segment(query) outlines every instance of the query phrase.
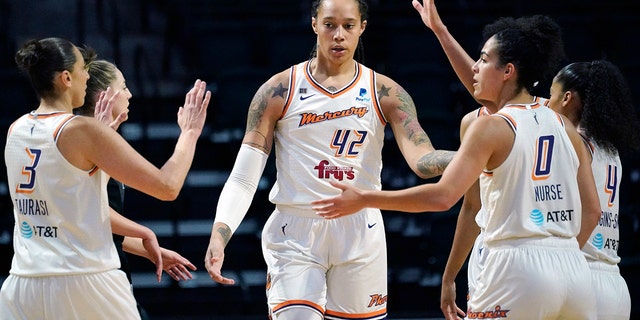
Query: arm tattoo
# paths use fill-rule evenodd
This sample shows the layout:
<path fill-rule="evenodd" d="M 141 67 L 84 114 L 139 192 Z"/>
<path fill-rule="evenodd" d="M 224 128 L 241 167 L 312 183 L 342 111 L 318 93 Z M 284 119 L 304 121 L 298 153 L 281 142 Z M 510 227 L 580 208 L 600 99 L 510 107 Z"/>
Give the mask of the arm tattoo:
<path fill-rule="evenodd" d="M 448 165 L 455 155 L 455 151 L 440 150 L 436 150 L 429 153 L 422 157 L 418 162 L 418 170 L 428 178 L 436 177 L 442 174 Z"/>
<path fill-rule="evenodd" d="M 222 237 L 224 241 L 224 242 L 225 247 L 228 243 L 231 237 L 232 233 L 229 227 L 225 225 L 221 227 L 218 227 L 217 231 Z"/>
<path fill-rule="evenodd" d="M 397 90 L 397 98 L 402 104 L 397 108 L 405 114 L 403 126 L 407 133 L 408 138 L 416 145 L 420 145 L 426 143 L 431 145 L 431 141 L 418 121 L 417 112 L 413 101 L 410 96 L 403 88 L 399 87 Z"/>
<path fill-rule="evenodd" d="M 282 84 L 283 83 L 279 83 L 277 87 L 273 88 L 272 87 L 273 93 L 272 98 L 279 96 L 285 99 L 285 94 L 289 89 L 284 87 Z"/>

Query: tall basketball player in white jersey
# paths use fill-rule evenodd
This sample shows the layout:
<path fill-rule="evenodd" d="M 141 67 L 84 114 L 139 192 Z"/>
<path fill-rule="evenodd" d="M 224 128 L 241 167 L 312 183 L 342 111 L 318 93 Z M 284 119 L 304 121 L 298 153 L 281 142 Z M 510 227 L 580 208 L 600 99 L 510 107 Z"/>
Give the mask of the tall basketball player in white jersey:
<path fill-rule="evenodd" d="M 277 177 L 269 198 L 276 206 L 263 229 L 262 246 L 267 268 L 267 292 L 270 317 L 278 320 L 365 319 L 385 319 L 387 312 L 387 274 L 385 233 L 380 209 L 365 209 L 344 219 L 326 220 L 313 211 L 310 201 L 339 194 L 339 190 L 331 186 L 330 182 L 341 182 L 369 190 L 379 190 L 382 165 L 381 153 L 385 125 L 389 124 L 400 149 L 408 164 L 417 175 L 424 178 L 440 175 L 452 156 L 452 152 L 436 151 L 417 120 L 416 109 L 410 96 L 394 80 L 373 71 L 354 59 L 360 37 L 367 25 L 367 4 L 362 0 L 320 0 L 313 3 L 311 25 L 317 36 L 317 45 L 310 59 L 273 76 L 256 93 L 249 109 L 246 133 L 231 174 L 220 195 L 205 263 L 212 280 L 230 285 L 234 281 L 221 275 L 225 247 L 248 210 L 268 156 L 275 142 Z"/>
<path fill-rule="evenodd" d="M 534 16 L 516 19 L 504 18 L 486 26 L 483 33 L 486 40 L 478 60 L 473 66 L 473 92 L 476 100 L 491 101 L 501 108 L 496 114 L 477 118 L 468 128 L 458 152 L 438 182 L 396 191 L 378 191 L 360 190 L 345 184 L 331 183 L 344 191 L 340 196 L 312 202 L 317 213 L 328 218 L 342 217 L 365 207 L 414 212 L 446 210 L 453 206 L 479 177 L 482 214 L 477 224 L 483 227 L 483 265 L 479 272 L 476 286 L 469 300 L 467 314 L 469 318 L 561 319 L 596 319 L 595 298 L 591 289 L 590 272 L 580 248 L 593 229 L 600 215 L 599 204 L 590 163 L 589 153 L 576 129 L 567 118 L 536 102 L 530 93 L 535 83 L 551 74 L 562 56 L 562 42 L 558 25 L 546 16 Z"/>

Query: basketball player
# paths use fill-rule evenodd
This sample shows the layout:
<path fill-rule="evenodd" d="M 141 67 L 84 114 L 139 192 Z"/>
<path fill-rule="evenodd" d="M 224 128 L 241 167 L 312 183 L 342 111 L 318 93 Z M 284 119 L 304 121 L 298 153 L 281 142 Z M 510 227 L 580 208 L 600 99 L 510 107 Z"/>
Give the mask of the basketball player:
<path fill-rule="evenodd" d="M 385 233 L 381 212 L 377 209 L 365 209 L 343 219 L 325 220 L 313 211 L 310 204 L 311 200 L 340 193 L 328 183 L 335 181 L 352 184 L 367 190 L 379 190 L 381 186 L 380 175 L 382 166 L 381 151 L 384 139 L 384 127 L 389 124 L 400 149 L 410 167 L 422 178 L 440 175 L 452 156 L 452 152 L 436 151 L 418 122 L 413 101 L 406 91 L 390 78 L 373 71 L 353 58 L 359 47 L 359 39 L 367 25 L 367 4 L 362 0 L 320 0 L 313 3 L 311 25 L 317 36 L 317 45 L 311 58 L 273 76 L 256 93 L 249 109 L 247 129 L 233 169 L 220 196 L 209 245 L 205 259 L 205 265 L 212 279 L 225 285 L 234 281 L 221 275 L 225 246 L 246 214 L 274 143 L 276 154 L 277 180 L 270 193 L 270 201 L 276 205 L 262 231 L 262 248 L 267 267 L 267 289 L 268 305 L 271 318 L 280 320 L 363 319 L 385 319 L 387 312 L 387 271 Z"/>
<path fill-rule="evenodd" d="M 638 126 L 637 116 L 633 109 L 630 92 L 625 80 L 618 68 L 608 61 L 592 61 L 572 64 L 562 69 L 555 77 L 551 87 L 551 101 L 547 103 L 556 111 L 567 116 L 585 137 L 596 134 L 598 143 L 587 138 L 592 156 L 592 166 L 603 213 L 600 221 L 591 235 L 586 232 L 578 238 L 590 240 L 582 247 L 591 269 L 598 310 L 597 315 L 598 319 L 628 319 L 630 315 L 630 300 L 628 288 L 617 267 L 620 258 L 617 254 L 619 239 L 618 219 L 619 211 L 619 194 L 622 172 L 618 150 L 631 151 L 638 150 L 640 144 L 637 131 L 629 129 Z M 424 7 L 417 1 L 413 1 L 413 5 L 420 14 L 426 26 L 432 30 L 439 40 L 453 67 L 464 85 L 473 93 L 473 74 L 465 71 L 473 64 L 472 60 L 447 30 L 440 18 L 432 0 L 424 2 Z M 443 277 L 441 304 L 446 319 L 457 319 L 450 316 L 456 309 L 460 315 L 464 314 L 455 304 L 455 279 L 471 247 L 469 240 L 462 240 L 452 246 L 451 252 Z M 469 290 L 473 290 L 478 267 L 477 258 L 482 250 L 482 246 L 476 246 L 469 258 Z M 461 210 L 456 231 L 455 239 L 466 239 L 478 228 L 475 223 L 460 223 L 464 219 Z M 483 243 L 478 239 L 475 244 Z M 609 116 L 602 117 L 603 112 Z"/>
<path fill-rule="evenodd" d="M 81 51 L 71 42 L 57 37 L 27 41 L 16 54 L 16 63 L 27 75 L 40 100 L 37 109 L 17 119 L 9 129 L 5 151 L 8 181 L 11 197 L 14 203 L 14 255 L 9 277 L 4 282 L 0 291 L 0 319 L 140 319 L 136 304 L 124 272 L 118 270 L 119 262 L 112 238 L 106 190 L 106 183 L 109 176 L 161 200 L 172 200 L 177 197 L 192 162 L 196 143 L 204 124 L 210 93 L 205 91 L 205 83 L 198 80 L 186 96 L 185 105 L 178 110 L 178 123 L 181 129 L 174 153 L 160 170 L 138 154 L 117 132 L 93 118 L 72 115 L 72 110 L 84 103 L 86 84 L 89 77 Z M 110 103 L 114 91 L 102 96 L 98 104 Z"/>
<path fill-rule="evenodd" d="M 621 260 L 617 253 L 620 241 L 619 229 L 620 201 L 620 183 L 622 179 L 622 167 L 619 150 L 626 152 L 637 151 L 640 145 L 640 140 L 637 130 L 639 123 L 632 101 L 629 87 L 620 70 L 613 63 L 603 60 L 573 63 L 560 70 L 551 85 L 550 107 L 568 117 L 580 130 L 591 152 L 592 160 L 591 165 L 600 199 L 601 217 L 597 225 L 582 248 L 591 270 L 593 289 L 596 295 L 597 311 L 597 320 L 630 319 L 631 305 L 630 295 L 626 282 L 620 273 L 618 264 Z"/>
<path fill-rule="evenodd" d="M 530 93 L 535 83 L 552 73 L 562 56 L 562 42 L 558 25 L 546 16 L 533 16 L 516 19 L 504 18 L 486 26 L 483 33 L 486 40 L 479 59 L 473 66 L 473 93 L 477 101 L 493 101 L 501 108 L 496 114 L 477 118 L 468 128 L 459 150 L 439 182 L 396 191 L 379 191 L 359 190 L 347 184 L 331 183 L 343 191 L 340 196 L 312 202 L 316 211 L 327 218 L 338 218 L 365 207 L 414 212 L 447 210 L 457 202 L 479 176 L 482 210 L 480 226 L 484 226 L 483 235 L 484 250 L 477 285 L 469 300 L 467 316 L 471 318 L 525 318 L 544 319 L 562 316 L 567 319 L 596 319 L 595 298 L 591 290 L 589 269 L 581 252 L 578 238 L 580 230 L 593 230 L 600 213 L 588 151 L 575 128 L 567 118 L 536 102 Z"/>

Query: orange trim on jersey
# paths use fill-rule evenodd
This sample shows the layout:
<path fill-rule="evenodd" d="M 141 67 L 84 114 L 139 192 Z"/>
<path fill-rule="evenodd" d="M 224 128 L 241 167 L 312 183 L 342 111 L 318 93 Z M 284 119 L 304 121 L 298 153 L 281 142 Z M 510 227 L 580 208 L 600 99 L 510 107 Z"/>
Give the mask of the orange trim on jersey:
<path fill-rule="evenodd" d="M 486 176 L 491 177 L 493 176 L 493 172 L 491 171 L 489 171 L 483 170 L 482 175 Z"/>
<path fill-rule="evenodd" d="M 328 315 L 338 317 L 345 319 L 369 319 L 373 317 L 385 315 L 387 313 L 387 309 L 386 308 L 372 312 L 359 314 L 349 313 L 339 312 L 328 310 L 327 310 L 325 314 Z"/>
<path fill-rule="evenodd" d="M 63 127 L 68 123 L 71 119 L 77 117 L 74 115 L 69 115 L 67 118 L 62 121 L 54 131 L 53 133 L 53 137 L 54 141 L 57 141 L 58 136 Z"/>
<path fill-rule="evenodd" d="M 93 176 L 99 169 L 99 167 L 98 166 L 94 166 L 89 172 L 89 176 Z"/>
<path fill-rule="evenodd" d="M 510 116 L 504 113 L 500 112 L 499 112 L 494 115 L 502 117 L 510 123 L 514 131 L 518 130 L 517 129 L 517 124 L 515 120 Z"/>
<path fill-rule="evenodd" d="M 319 312 L 324 315 L 325 312 L 323 307 L 310 301 L 306 300 L 289 300 L 279 304 L 275 307 L 272 309 L 272 313 L 276 313 L 282 310 L 292 307 L 301 307 L 299 306 L 311 308 Z"/>
<path fill-rule="evenodd" d="M 313 87 L 325 95 L 331 98 L 335 98 L 338 97 L 351 89 L 356 86 L 362 75 L 361 67 L 359 63 L 356 63 L 356 74 L 354 78 L 346 87 L 336 92 L 331 92 L 326 89 L 321 85 L 312 77 L 309 67 L 310 61 L 306 61 L 304 68 L 305 72 L 305 76 L 308 81 L 311 85 Z"/>
<path fill-rule="evenodd" d="M 374 108 L 379 119 L 383 125 L 384 126 L 386 126 L 387 122 L 382 109 L 379 103 L 377 93 L 375 72 L 372 70 L 370 70 L 371 76 L 371 82 L 370 87 L 371 85 L 371 91 L 373 94 L 372 100 L 373 102 Z"/>
<path fill-rule="evenodd" d="M 28 115 L 31 119 L 46 118 L 62 115 L 60 114 L 69 114 L 69 113 L 62 111 L 58 111 L 60 112 L 54 112 L 47 114 L 41 114 L 33 113 L 33 112 Z"/>
<path fill-rule="evenodd" d="M 280 119 L 282 119 L 286 113 L 288 109 L 291 104 L 292 98 L 294 94 L 294 88 L 296 76 L 296 66 L 292 66 L 291 68 L 289 80 L 289 88 L 290 88 L 283 110 L 281 114 Z"/>

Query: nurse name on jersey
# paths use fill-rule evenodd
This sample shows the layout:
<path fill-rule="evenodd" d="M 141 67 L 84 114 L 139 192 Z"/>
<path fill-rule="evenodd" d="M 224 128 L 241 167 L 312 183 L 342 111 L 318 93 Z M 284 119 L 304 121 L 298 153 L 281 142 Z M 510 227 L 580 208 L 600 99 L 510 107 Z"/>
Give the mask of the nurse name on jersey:
<path fill-rule="evenodd" d="M 551 184 L 547 185 L 542 185 L 534 186 L 535 200 L 537 202 L 545 202 L 550 201 L 563 200 L 563 188 L 562 184 Z M 572 221 L 575 209 L 556 209 L 554 210 L 547 211 L 546 216 L 546 222 L 567 222 Z"/>

